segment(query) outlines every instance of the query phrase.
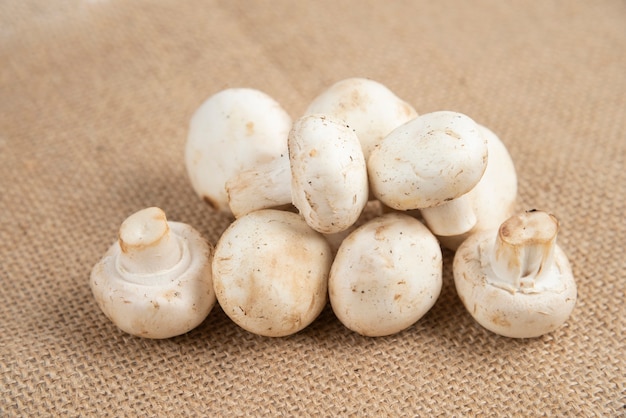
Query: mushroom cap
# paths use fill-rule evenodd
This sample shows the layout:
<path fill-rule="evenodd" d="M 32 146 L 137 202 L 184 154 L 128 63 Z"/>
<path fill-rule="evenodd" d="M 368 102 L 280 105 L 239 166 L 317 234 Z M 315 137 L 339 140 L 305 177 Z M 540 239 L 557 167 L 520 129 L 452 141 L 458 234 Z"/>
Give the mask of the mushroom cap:
<path fill-rule="evenodd" d="M 434 305 L 441 291 L 442 283 L 442 253 L 436 238 L 421 222 L 408 215 L 397 213 L 389 213 L 371 220 L 351 233 L 341 244 L 331 268 L 328 287 L 331 306 L 336 316 L 347 328 L 366 336 L 384 336 L 400 332 L 415 323 Z"/>
<path fill-rule="evenodd" d="M 367 163 L 371 188 L 374 196 L 393 209 L 406 210 L 433 207 L 458 197 L 468 192 L 478 183 L 486 168 L 488 155 L 487 142 L 480 133 L 477 124 L 469 117 L 460 113 L 448 111 L 441 111 L 421 115 L 395 129 L 372 152 Z"/>
<path fill-rule="evenodd" d="M 474 227 L 466 233 L 460 235 L 446 236 L 437 236 L 443 246 L 454 251 L 458 248 L 460 244 L 472 234 L 482 231 L 496 228 L 514 213 L 517 194 L 517 175 L 513 161 L 505 145 L 494 132 L 479 124 L 479 131 L 487 141 L 489 158 L 484 174 L 476 186 L 466 194 L 471 203 L 476 220 Z"/>
<path fill-rule="evenodd" d="M 218 301 L 226 314 L 238 325 L 250 332 L 264 336 L 277 337 L 293 334 L 308 326 L 321 312 L 327 302 L 327 280 L 332 258 L 330 246 L 322 235 L 310 228 L 298 214 L 272 209 L 264 209 L 249 213 L 235 220 L 222 235 L 217 244 L 213 264 L 213 281 Z"/>
<path fill-rule="evenodd" d="M 207 99 L 196 111 L 191 119 L 185 151 L 185 161 L 189 177 L 194 190 L 211 206 L 220 211 L 230 213 L 225 185 L 228 180 L 242 171 L 252 168 L 258 164 L 267 162 L 287 152 L 287 138 L 292 122 L 290 117 L 280 104 L 263 92 L 248 88 L 232 88 L 218 92 Z"/>
<path fill-rule="evenodd" d="M 394 93 L 381 83 L 365 78 L 349 78 L 337 82 L 319 95 L 311 102 L 304 114 L 325 114 L 342 120 L 355 131 L 360 141 L 366 160 L 373 148 L 392 130 L 419 115 L 411 105 L 397 97 Z"/>
<path fill-rule="evenodd" d="M 168 268 L 154 272 L 148 265 L 145 271 L 130 271 L 124 267 L 123 260 L 127 251 L 143 251 L 143 244 L 162 240 L 163 225 L 155 225 L 142 231 L 141 227 L 132 226 L 127 223 L 120 230 L 120 234 L 129 239 L 127 248 L 116 241 L 91 271 L 90 286 L 93 294 L 100 308 L 107 317 L 123 331 L 136 336 L 159 339 L 168 338 L 185 333 L 196 327 L 206 318 L 217 301 L 213 289 L 211 268 L 212 248 L 195 229 L 184 223 L 167 221 L 162 217 L 174 245 L 180 248 L 180 257 Z M 149 243 L 145 248 L 151 249 Z"/>
<path fill-rule="evenodd" d="M 306 221 L 316 231 L 324 233 L 335 233 L 346 229 L 355 223 L 367 203 L 369 191 L 366 164 L 357 135 L 343 121 L 323 115 L 306 115 L 296 121 L 288 137 L 289 153 L 291 168 L 291 183 L 292 201 Z"/>
<path fill-rule="evenodd" d="M 548 266 L 550 275 L 544 285 L 532 291 L 515 290 L 498 285 L 498 279 L 493 271 L 490 256 L 495 244 L 498 228 L 475 233 L 462 243 L 455 255 L 453 265 L 454 280 L 458 295 L 467 310 L 478 323 L 490 331 L 507 337 L 518 338 L 529 338 L 541 336 L 557 329 L 568 319 L 576 303 L 577 289 L 568 259 L 560 247 L 555 244 L 554 251 L 554 265 Z"/>

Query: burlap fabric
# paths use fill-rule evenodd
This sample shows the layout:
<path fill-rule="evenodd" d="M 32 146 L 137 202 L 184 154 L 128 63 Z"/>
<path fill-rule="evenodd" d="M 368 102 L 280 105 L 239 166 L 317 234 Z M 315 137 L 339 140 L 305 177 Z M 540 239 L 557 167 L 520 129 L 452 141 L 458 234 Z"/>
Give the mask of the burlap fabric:
<path fill-rule="evenodd" d="M 278 416 L 624 416 L 626 412 L 625 260 L 626 150 L 626 3 L 622 1 L 315 1 L 215 1 L 30 0 L 0 2 L 0 416 Z M 213 244 L 231 220 L 210 210 L 193 192 L 185 171 L 183 153 L 190 116 L 205 98 L 223 88 L 243 86 L 261 89 L 277 99 L 295 119 L 313 97 L 334 82 L 353 75 L 379 80 L 422 113 L 445 109 L 463 112 L 495 131 L 510 150 L 519 174 L 519 209 L 540 208 L 561 218 L 560 244 L 569 255 L 579 287 L 579 302 L 567 324 L 550 335 L 530 340 L 506 339 L 483 330 L 465 311 L 454 290 L 450 266 L 452 254 L 445 251 L 444 289 L 434 308 L 412 328 L 387 338 L 364 338 L 342 327 L 328 307 L 312 325 L 292 337 L 273 339 L 252 335 L 235 326 L 217 306 L 200 328 L 180 337 L 159 341 L 136 338 L 122 333 L 99 311 L 88 286 L 89 270 L 115 239 L 120 222 L 135 210 L 154 205 L 162 207 L 171 219 L 192 224 Z"/>

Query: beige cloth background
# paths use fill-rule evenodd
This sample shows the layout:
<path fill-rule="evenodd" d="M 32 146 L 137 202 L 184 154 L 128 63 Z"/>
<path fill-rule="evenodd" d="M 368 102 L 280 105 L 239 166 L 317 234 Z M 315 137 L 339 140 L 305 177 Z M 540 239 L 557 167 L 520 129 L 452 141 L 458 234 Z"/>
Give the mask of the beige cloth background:
<path fill-rule="evenodd" d="M 478 1 L 217 1 L 28 0 L 0 2 L 0 416 L 172 416 L 198 414 L 213 416 L 251 415 L 382 416 L 622 416 L 626 414 L 625 262 L 626 126 L 626 4 L 623 0 Z M 562 226 L 559 243 L 569 255 L 579 287 L 579 302 L 568 323 L 552 334 L 529 341 L 501 338 L 480 328 L 462 308 L 451 281 L 451 253 L 445 252 L 444 289 L 435 307 L 412 328 L 388 338 L 363 338 L 343 328 L 328 307 L 310 327 L 289 338 L 271 339 L 251 335 L 234 325 L 217 306 L 201 326 L 186 335 L 163 341 L 139 339 L 118 331 L 97 308 L 88 286 L 89 270 L 115 239 L 119 223 L 133 211 L 156 204 L 172 219 L 192 224 L 214 244 L 230 219 L 211 212 L 190 188 L 182 157 L 190 115 L 209 95 L 228 87 L 254 87 L 269 93 L 296 118 L 312 98 L 335 81 L 352 76 L 370 77 L 383 83 L 422 113 L 445 109 L 463 112 L 495 131 L 509 148 L 519 173 L 519 209 L 540 208 L 559 216 Z"/>

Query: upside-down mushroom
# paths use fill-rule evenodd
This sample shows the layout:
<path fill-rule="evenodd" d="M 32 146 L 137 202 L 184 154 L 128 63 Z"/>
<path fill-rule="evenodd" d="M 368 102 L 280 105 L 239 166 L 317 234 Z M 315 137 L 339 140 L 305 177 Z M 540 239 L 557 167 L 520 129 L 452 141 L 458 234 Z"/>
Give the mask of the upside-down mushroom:
<path fill-rule="evenodd" d="M 568 259 L 556 242 L 559 223 L 554 216 L 542 211 L 534 210 L 513 215 L 497 229 L 480 232 L 469 237 L 457 250 L 453 265 L 454 279 L 458 295 L 466 308 L 479 324 L 491 331 L 504 336 L 518 338 L 536 337 L 554 331 L 568 319 L 576 303 L 577 289 Z"/>
<path fill-rule="evenodd" d="M 93 267 L 90 277 L 91 290 L 101 310 L 112 322 L 125 332 L 142 337 L 160 339 L 183 334 L 199 325 L 207 316 L 216 302 L 211 273 L 212 248 L 195 229 L 184 223 L 167 221 L 164 213 L 160 208 L 152 207 L 138 211 L 127 218 L 120 227 L 118 241 L 112 245 L 101 260 Z"/>

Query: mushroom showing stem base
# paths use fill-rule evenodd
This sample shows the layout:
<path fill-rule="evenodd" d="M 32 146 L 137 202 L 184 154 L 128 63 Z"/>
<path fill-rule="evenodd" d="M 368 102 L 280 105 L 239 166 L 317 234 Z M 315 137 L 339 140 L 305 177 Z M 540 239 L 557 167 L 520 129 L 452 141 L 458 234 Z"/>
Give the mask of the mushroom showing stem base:
<path fill-rule="evenodd" d="M 508 218 L 514 214 L 514 208 L 517 195 L 517 178 L 515 166 L 505 145 L 494 132 L 483 126 L 478 125 L 481 134 L 487 140 L 488 150 L 488 161 L 484 174 L 476 186 L 466 194 L 452 201 L 451 203 L 464 198 L 470 205 L 469 209 L 461 212 L 463 216 L 475 216 L 475 223 L 472 228 L 459 234 L 436 234 L 441 244 L 448 249 L 455 251 L 463 241 L 473 234 L 484 230 L 495 229 Z M 422 215 L 427 216 L 425 210 Z"/>
<path fill-rule="evenodd" d="M 491 331 L 504 336 L 516 338 L 528 338 L 540 336 L 558 329 L 569 317 L 576 303 L 577 289 L 568 259 L 556 242 L 559 224 L 555 217 L 543 211 L 529 211 L 511 216 L 497 229 L 480 232 L 471 236 L 459 247 L 454 257 L 453 270 L 457 292 L 465 307 L 478 323 Z"/>
<path fill-rule="evenodd" d="M 199 325 L 207 316 L 216 302 L 212 281 L 211 263 L 212 247 L 189 225 L 177 222 L 168 222 L 163 211 L 155 207 L 139 210 L 123 222 L 120 228 L 118 241 L 112 245 L 102 259 L 93 267 L 90 277 L 91 290 L 101 310 L 114 324 L 127 333 L 142 337 L 159 339 L 173 337 L 187 332 Z"/>
<path fill-rule="evenodd" d="M 435 222 L 437 211 L 433 207 L 439 206 L 460 197 L 468 192 L 478 183 L 486 168 L 488 157 L 487 143 L 480 133 L 477 124 L 469 117 L 461 113 L 446 111 L 440 111 L 422 115 L 398 127 L 383 139 L 379 146 L 372 151 L 367 162 L 370 183 L 374 196 L 391 208 L 398 210 L 406 210 L 432 208 L 429 212 L 429 223 L 439 225 L 457 221 L 448 217 L 447 221 Z M 474 222 L 470 219 L 463 222 L 465 229 L 470 229 Z M 459 212 L 448 207 L 441 216 L 445 218 L 452 212 Z"/>

